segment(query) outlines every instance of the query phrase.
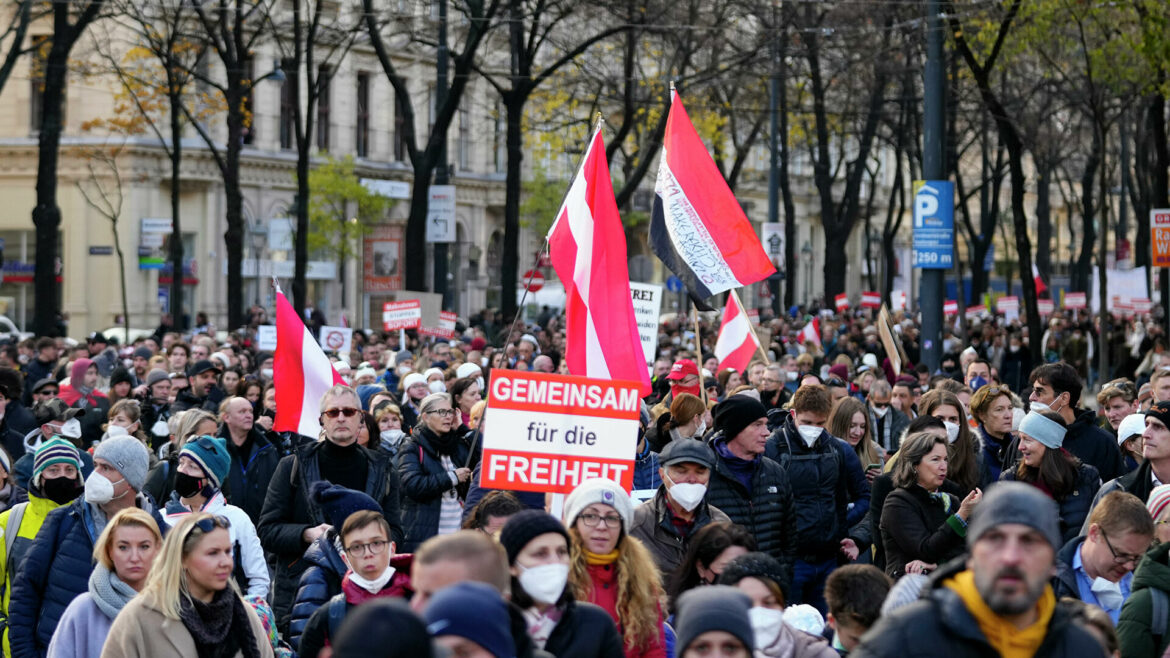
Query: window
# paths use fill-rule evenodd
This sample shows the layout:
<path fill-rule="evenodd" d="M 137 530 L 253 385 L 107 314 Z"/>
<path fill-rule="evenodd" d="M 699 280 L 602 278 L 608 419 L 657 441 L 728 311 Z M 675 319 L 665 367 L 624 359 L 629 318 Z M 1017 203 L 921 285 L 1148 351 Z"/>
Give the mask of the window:
<path fill-rule="evenodd" d="M 298 89 L 298 72 L 295 65 L 295 61 L 291 58 L 281 59 L 280 67 L 285 76 L 285 81 L 281 84 L 280 97 L 280 116 L 279 120 L 280 148 L 284 150 L 290 150 L 294 148 L 296 135 L 295 114 L 295 103 L 297 103 Z"/>
<path fill-rule="evenodd" d="M 457 162 L 458 170 L 465 171 L 470 169 L 470 152 L 471 148 L 470 141 L 470 122 L 469 113 L 466 109 L 461 107 L 458 114 L 459 118 L 458 135 L 456 148 Z"/>
<path fill-rule="evenodd" d="M 394 133 L 393 156 L 396 162 L 403 162 L 406 158 L 407 151 L 404 131 L 406 122 L 404 114 L 400 105 L 397 92 L 395 92 L 394 103 Z"/>
<path fill-rule="evenodd" d="M 328 152 L 330 145 L 330 130 L 331 96 L 330 90 L 332 74 L 331 66 L 321 65 L 318 72 L 318 87 L 319 91 L 317 107 L 317 145 L 319 150 Z"/>
<path fill-rule="evenodd" d="M 357 75 L 357 95 L 356 104 L 357 110 L 355 144 L 356 152 L 359 157 L 367 157 L 369 148 L 369 126 L 370 76 L 368 72 L 360 71 Z"/>

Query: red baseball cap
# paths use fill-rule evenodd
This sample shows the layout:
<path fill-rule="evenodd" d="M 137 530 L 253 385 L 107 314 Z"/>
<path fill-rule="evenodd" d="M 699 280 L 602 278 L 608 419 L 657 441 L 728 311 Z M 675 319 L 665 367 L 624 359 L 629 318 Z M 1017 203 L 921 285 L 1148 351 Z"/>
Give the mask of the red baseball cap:
<path fill-rule="evenodd" d="M 679 380 L 683 379 L 689 375 L 699 376 L 699 371 L 695 361 L 688 359 L 680 359 L 674 363 L 667 377 L 668 380 Z"/>

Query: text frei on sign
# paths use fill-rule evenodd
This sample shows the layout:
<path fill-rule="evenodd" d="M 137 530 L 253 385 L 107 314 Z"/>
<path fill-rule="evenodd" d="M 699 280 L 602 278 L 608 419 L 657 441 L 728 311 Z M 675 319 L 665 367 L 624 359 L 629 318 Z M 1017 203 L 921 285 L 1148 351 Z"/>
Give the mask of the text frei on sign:
<path fill-rule="evenodd" d="M 584 480 L 601 477 L 613 480 L 629 492 L 632 487 L 640 403 L 638 383 L 495 369 L 491 377 L 488 402 L 490 422 L 485 423 L 480 486 L 484 488 L 559 493 L 569 493 Z"/>

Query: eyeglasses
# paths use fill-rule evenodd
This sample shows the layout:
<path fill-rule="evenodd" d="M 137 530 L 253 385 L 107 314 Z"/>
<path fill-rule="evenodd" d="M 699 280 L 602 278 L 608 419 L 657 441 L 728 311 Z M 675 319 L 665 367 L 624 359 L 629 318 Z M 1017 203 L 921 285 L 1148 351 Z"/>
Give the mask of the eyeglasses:
<path fill-rule="evenodd" d="M 360 410 L 355 408 L 332 408 L 322 412 L 323 415 L 331 419 L 335 419 L 343 415 L 346 418 L 351 418 L 360 412 Z"/>
<path fill-rule="evenodd" d="M 455 413 L 453 409 L 441 409 L 437 410 L 431 410 L 425 411 L 422 413 L 433 414 L 437 415 L 441 417 L 451 417 Z"/>
<path fill-rule="evenodd" d="M 42 390 L 37 394 L 42 396 L 49 397 L 58 395 L 58 390 L 54 389 L 49 390 Z"/>
<path fill-rule="evenodd" d="M 219 515 L 211 515 L 197 521 L 193 524 L 192 529 L 198 529 L 204 534 L 209 533 L 217 528 L 230 529 L 231 525 L 229 520 L 225 516 Z"/>
<path fill-rule="evenodd" d="M 389 543 L 389 541 L 377 540 L 364 544 L 355 544 L 345 548 L 346 553 L 352 558 L 356 558 L 361 556 L 367 552 L 371 555 L 380 555 L 386 548 Z"/>
<path fill-rule="evenodd" d="M 588 527 L 596 527 L 600 522 L 604 522 L 606 527 L 620 527 L 622 520 L 620 516 L 615 514 L 610 514 L 602 516 L 591 512 L 586 512 L 579 515 L 578 519 Z"/>
<path fill-rule="evenodd" d="M 1136 565 L 1141 558 L 1141 555 L 1118 554 L 1108 539 L 1106 533 L 1102 529 L 1101 535 L 1112 555 L 1114 564 L 1121 566 L 1128 564 Z"/>
<path fill-rule="evenodd" d="M 842 380 L 838 378 L 830 378 L 824 383 L 828 387 L 835 388 L 839 388 L 846 387 L 846 383 Z"/>

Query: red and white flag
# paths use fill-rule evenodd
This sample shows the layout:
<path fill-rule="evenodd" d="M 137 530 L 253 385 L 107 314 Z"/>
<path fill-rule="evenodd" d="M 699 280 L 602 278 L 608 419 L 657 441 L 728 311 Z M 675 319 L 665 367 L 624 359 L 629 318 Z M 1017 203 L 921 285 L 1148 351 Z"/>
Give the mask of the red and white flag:
<path fill-rule="evenodd" d="M 276 293 L 276 323 L 277 343 L 274 355 L 274 379 L 277 411 L 273 427 L 274 432 L 292 431 L 314 439 L 319 437 L 321 427 L 319 422 L 321 397 L 334 385 L 345 383 L 278 286 Z"/>
<path fill-rule="evenodd" d="M 860 307 L 865 308 L 880 309 L 882 302 L 880 292 L 872 291 L 863 291 L 861 297 L 861 302 Z"/>
<path fill-rule="evenodd" d="M 823 345 L 820 332 L 819 319 L 814 316 L 801 330 L 798 335 L 798 340 L 802 345 L 808 342 L 814 342 L 818 345 Z"/>
<path fill-rule="evenodd" d="M 682 280 L 691 294 L 701 300 L 724 291 L 754 283 L 774 273 L 775 268 L 765 252 L 755 231 L 692 124 L 676 90 L 672 90 L 670 108 L 664 135 L 649 232 L 650 246 L 668 268 Z"/>
<path fill-rule="evenodd" d="M 731 290 L 723 315 L 722 323 L 714 350 L 720 371 L 730 368 L 742 373 L 747 368 L 754 354 L 762 348 L 750 326 L 750 321 L 735 290 Z"/>
<path fill-rule="evenodd" d="M 1046 292 L 1049 289 L 1043 280 L 1039 271 L 1034 261 L 1031 267 L 1037 296 Z"/>
<path fill-rule="evenodd" d="M 564 285 L 566 298 L 566 361 L 570 374 L 605 379 L 640 382 L 642 396 L 650 392 L 650 380 L 631 298 L 625 235 L 616 204 L 602 138 L 599 127 L 592 136 L 581 168 L 573 179 L 564 202 L 548 235 L 552 265 Z"/>
<path fill-rule="evenodd" d="M 837 312 L 841 313 L 849 309 L 850 305 L 847 294 L 845 293 L 840 293 L 835 296 L 834 301 Z"/>
<path fill-rule="evenodd" d="M 956 315 L 958 312 L 958 304 L 956 300 L 945 300 L 943 305 L 944 315 Z"/>

